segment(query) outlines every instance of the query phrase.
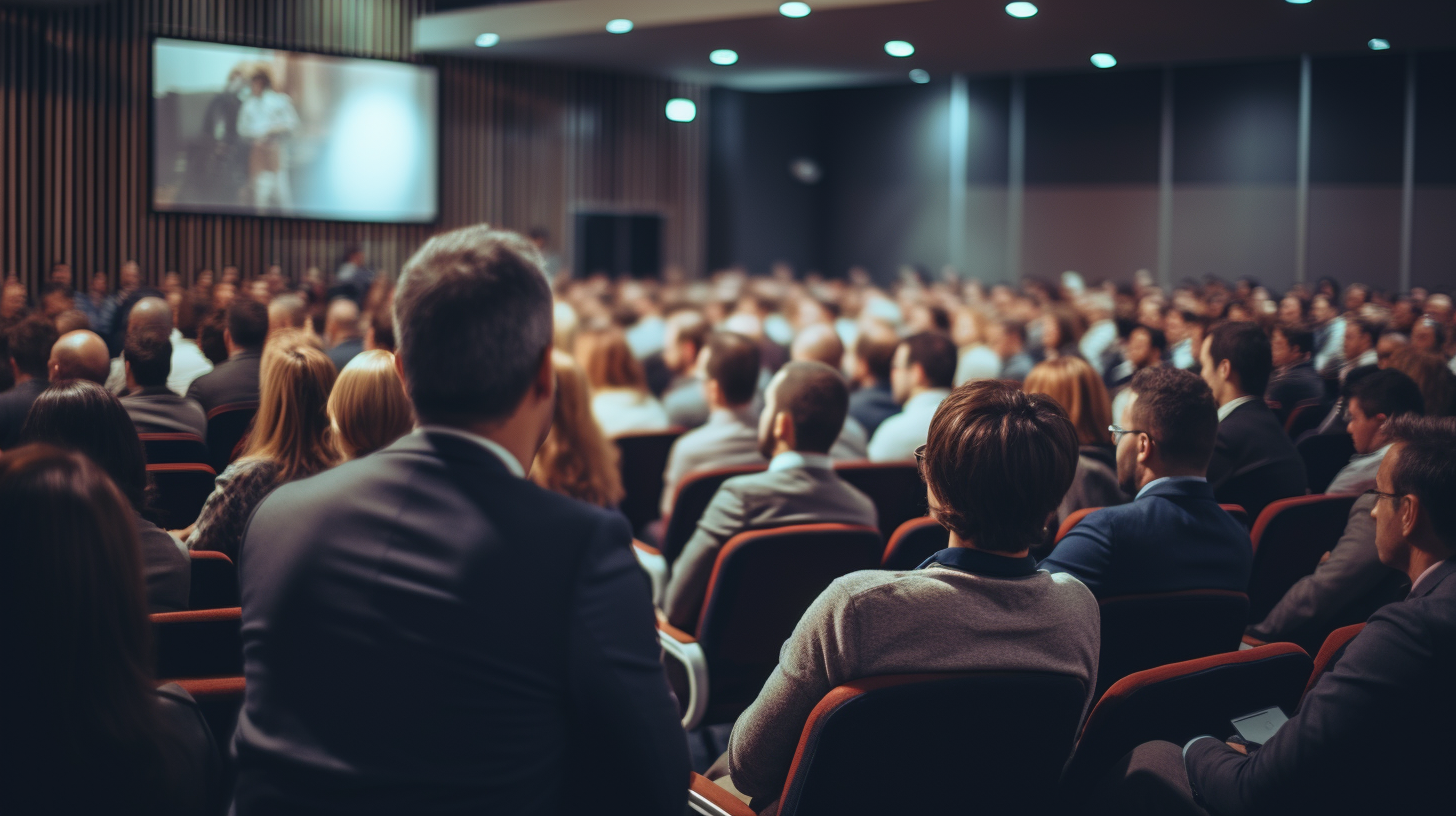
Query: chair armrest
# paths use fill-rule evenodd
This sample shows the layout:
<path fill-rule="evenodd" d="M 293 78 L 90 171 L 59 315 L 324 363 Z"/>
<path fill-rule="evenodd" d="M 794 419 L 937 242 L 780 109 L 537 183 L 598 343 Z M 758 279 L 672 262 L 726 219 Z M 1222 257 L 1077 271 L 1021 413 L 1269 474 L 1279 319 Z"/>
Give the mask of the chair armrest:
<path fill-rule="evenodd" d="M 689 807 L 692 812 L 709 816 L 756 816 L 753 810 L 739 799 L 726 790 L 699 774 L 692 773 L 689 792 Z"/>
<path fill-rule="evenodd" d="M 667 623 L 659 621 L 658 626 L 659 640 L 665 655 L 683 666 L 688 681 L 688 698 L 682 718 L 683 728 L 689 732 L 698 726 L 706 711 L 709 687 L 708 670 L 702 649 L 695 639 Z"/>
<path fill-rule="evenodd" d="M 633 552 L 639 564 L 647 574 L 651 583 L 652 599 L 654 606 L 661 605 L 664 596 L 667 578 L 667 563 L 665 558 L 658 549 L 652 547 L 640 541 L 633 539 Z"/>

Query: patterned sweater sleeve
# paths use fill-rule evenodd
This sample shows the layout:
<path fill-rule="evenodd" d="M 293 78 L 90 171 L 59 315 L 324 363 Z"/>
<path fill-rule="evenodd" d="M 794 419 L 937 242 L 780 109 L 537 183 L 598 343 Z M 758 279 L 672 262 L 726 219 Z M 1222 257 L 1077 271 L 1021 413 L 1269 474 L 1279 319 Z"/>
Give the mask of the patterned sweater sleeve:
<path fill-rule="evenodd" d="M 276 485 L 278 469 L 273 462 L 265 460 L 238 461 L 230 465 L 217 477 L 213 491 L 204 504 L 192 534 L 187 541 L 189 549 L 219 551 L 236 560 L 243 533 L 250 515 L 262 500 Z"/>

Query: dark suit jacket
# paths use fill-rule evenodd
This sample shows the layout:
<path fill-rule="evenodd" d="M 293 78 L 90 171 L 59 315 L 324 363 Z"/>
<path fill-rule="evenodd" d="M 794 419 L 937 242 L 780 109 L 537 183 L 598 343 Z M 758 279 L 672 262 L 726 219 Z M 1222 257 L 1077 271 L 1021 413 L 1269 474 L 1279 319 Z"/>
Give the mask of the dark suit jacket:
<path fill-rule="evenodd" d="M 194 433 L 206 440 L 207 415 L 197 400 L 177 395 L 164 386 L 157 386 L 139 389 L 120 398 L 121 405 L 126 409 L 139 433 Z"/>
<path fill-rule="evenodd" d="M 43 380 L 32 379 L 14 386 L 0 395 L 0 452 L 6 451 L 17 446 L 30 407 L 41 392 L 47 387 L 48 383 Z"/>
<path fill-rule="evenodd" d="M 235 740 L 238 760 L 236 814 L 549 814 L 593 810 L 604 796 L 635 813 L 680 815 L 685 807 L 689 765 L 685 736 L 659 658 L 648 580 L 631 554 L 629 526 L 621 516 L 560 496 L 514 476 L 496 456 L 470 438 L 420 430 L 380 452 L 276 489 L 260 506 L 251 521 L 239 555 L 247 693 Z"/>
<path fill-rule="evenodd" d="M 1323 400 L 1325 395 L 1325 386 L 1311 362 L 1303 362 L 1290 367 L 1285 370 L 1275 370 L 1266 389 L 1265 399 L 1281 422 L 1287 419 L 1297 405 L 1302 402 Z"/>
<path fill-rule="evenodd" d="M 888 417 L 900 412 L 901 406 L 895 401 L 889 383 L 878 384 L 861 388 L 850 394 L 848 415 L 857 420 L 871 437 L 880 424 Z"/>
<path fill-rule="evenodd" d="M 1247 511 L 1251 520 L 1255 520 L 1264 507 L 1275 500 L 1306 494 L 1307 480 L 1304 462 L 1273 413 L 1259 398 L 1238 407 L 1219 423 L 1214 453 L 1208 471 L 1208 479 L 1220 503 L 1240 505 Z"/>
<path fill-rule="evenodd" d="M 1387 605 L 1374 614 L 1360 634 L 1348 644 L 1344 654 L 1304 698 L 1299 709 L 1262 748 L 1245 758 L 1216 739 L 1200 739 L 1189 746 L 1185 760 L 1191 785 L 1214 814 L 1275 813 L 1425 814 L 1451 812 L 1450 768 L 1456 767 L 1456 744 L 1446 731 L 1456 716 L 1456 566 L 1450 558 L 1422 581 L 1408 600 Z"/>
<path fill-rule="evenodd" d="M 214 367 L 213 371 L 194 380 L 189 388 L 186 396 L 199 402 L 206 413 L 219 406 L 247 402 L 257 402 L 259 398 L 259 379 L 261 351 L 241 351 Z"/>
<path fill-rule="evenodd" d="M 341 370 L 353 358 L 363 351 L 363 338 L 349 338 L 342 341 L 328 351 L 327 355 L 335 366 L 336 370 Z"/>
<path fill-rule="evenodd" d="M 1079 579 L 1099 598 L 1131 594 L 1167 592 L 1194 589 L 1247 590 L 1253 559 L 1249 531 L 1219 506 L 1207 482 L 1174 479 L 1150 486 L 1142 496 L 1129 504 L 1106 508 L 1089 514 L 1061 540 L 1039 567 L 1054 573 L 1068 573 Z"/>

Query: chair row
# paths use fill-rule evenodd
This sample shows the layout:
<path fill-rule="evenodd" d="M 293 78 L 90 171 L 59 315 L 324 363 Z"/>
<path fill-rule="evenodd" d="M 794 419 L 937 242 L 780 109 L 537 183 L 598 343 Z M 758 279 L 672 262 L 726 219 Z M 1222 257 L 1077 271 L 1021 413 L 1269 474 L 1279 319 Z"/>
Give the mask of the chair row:
<path fill-rule="evenodd" d="M 257 403 L 240 403 L 217 407 L 208 413 L 208 440 L 191 433 L 140 433 L 148 473 L 156 490 L 153 508 L 156 523 L 165 528 L 174 529 L 186 527 L 196 520 L 206 499 L 212 491 L 215 477 L 240 454 L 249 427 L 256 412 Z"/>

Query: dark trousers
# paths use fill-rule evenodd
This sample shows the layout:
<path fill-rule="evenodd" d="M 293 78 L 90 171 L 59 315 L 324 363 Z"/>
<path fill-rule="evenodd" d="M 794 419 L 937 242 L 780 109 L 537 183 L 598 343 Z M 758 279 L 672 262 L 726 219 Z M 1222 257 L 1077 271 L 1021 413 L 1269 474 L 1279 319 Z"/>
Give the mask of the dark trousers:
<path fill-rule="evenodd" d="M 1169 742 L 1157 741 L 1142 744 L 1128 754 L 1109 772 L 1098 793 L 1095 812 L 1128 816 L 1208 816 L 1207 811 L 1195 802 L 1183 761 L 1181 747 Z"/>

